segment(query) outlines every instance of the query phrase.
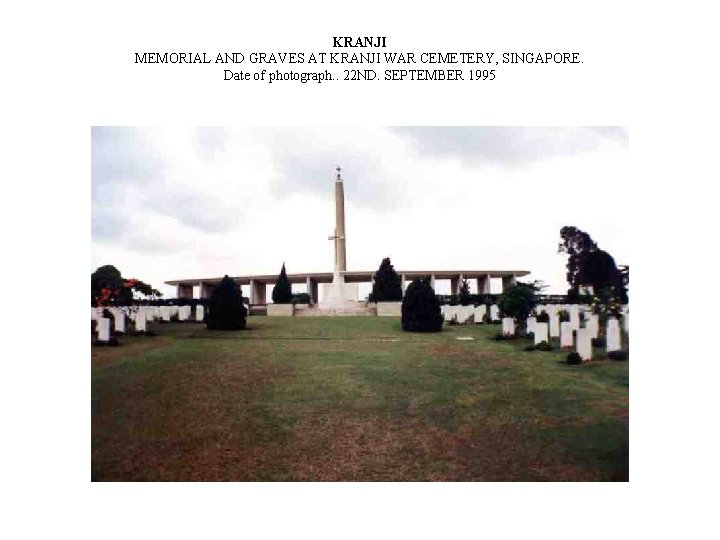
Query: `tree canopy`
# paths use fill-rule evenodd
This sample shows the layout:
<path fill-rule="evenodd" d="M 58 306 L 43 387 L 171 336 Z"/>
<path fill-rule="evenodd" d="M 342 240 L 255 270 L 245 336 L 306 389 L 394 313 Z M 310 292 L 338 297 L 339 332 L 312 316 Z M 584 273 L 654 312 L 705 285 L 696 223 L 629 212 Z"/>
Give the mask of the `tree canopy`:
<path fill-rule="evenodd" d="M 112 265 L 105 265 L 96 269 L 91 275 L 91 305 L 130 305 L 133 301 L 133 293 L 136 292 L 148 296 L 163 296 L 158 290 L 152 288 L 152 286 L 134 278 L 124 278 L 118 269 Z"/>
<path fill-rule="evenodd" d="M 401 301 L 403 294 L 401 282 L 401 278 L 394 269 L 389 258 L 384 258 L 382 261 L 378 270 L 374 276 L 374 281 L 370 299 L 375 302 L 390 301 Z"/>
<path fill-rule="evenodd" d="M 272 292 L 272 299 L 275 304 L 287 304 L 292 302 L 292 291 L 291 284 L 286 273 L 285 264 L 283 263 L 281 270 Z"/>
<path fill-rule="evenodd" d="M 537 304 L 537 293 L 541 290 L 541 285 L 537 282 L 528 283 L 516 282 L 505 289 L 498 299 L 497 304 L 502 316 L 514 318 L 517 322 L 519 328 L 523 326 Z"/>
<path fill-rule="evenodd" d="M 589 234 L 573 226 L 565 226 L 560 230 L 561 241 L 558 248 L 558 253 L 566 253 L 568 257 L 566 278 L 570 287 L 568 294 L 576 297 L 579 286 L 592 286 L 595 292 L 607 290 L 614 294 L 623 302 L 627 302 L 627 286 L 629 282 L 629 271 L 619 269 L 611 255 L 598 247 Z"/>

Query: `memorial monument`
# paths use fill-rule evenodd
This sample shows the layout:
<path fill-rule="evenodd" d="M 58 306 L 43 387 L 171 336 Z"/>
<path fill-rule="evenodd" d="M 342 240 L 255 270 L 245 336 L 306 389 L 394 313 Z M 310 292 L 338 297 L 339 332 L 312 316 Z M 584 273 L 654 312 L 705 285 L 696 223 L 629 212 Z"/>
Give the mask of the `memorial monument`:
<path fill-rule="evenodd" d="M 291 284 L 302 284 L 306 286 L 312 306 L 295 311 L 295 315 L 375 315 L 374 310 L 370 310 L 365 302 L 358 299 L 358 283 L 372 283 L 375 271 L 359 271 L 347 270 L 347 242 L 345 218 L 344 183 L 341 173 L 341 168 L 337 166 L 334 185 L 335 205 L 335 225 L 333 234 L 327 238 L 333 242 L 334 261 L 332 272 L 322 272 L 287 274 Z M 461 281 L 475 279 L 478 294 L 491 294 L 491 279 L 501 280 L 503 290 L 515 282 L 516 278 L 531 274 L 526 270 L 396 270 L 401 277 L 403 291 L 412 279 L 429 278 L 433 289 L 437 280 L 450 280 L 450 293 L 458 295 Z M 267 287 L 275 284 L 277 274 L 264 275 L 241 275 L 232 277 L 238 285 L 249 285 L 249 294 L 250 306 L 263 311 L 267 303 Z M 222 277 L 209 277 L 207 278 L 171 280 L 164 283 L 176 286 L 177 298 L 209 298 L 213 289 L 220 281 Z M 391 254 L 378 253 L 378 261 Z M 320 283 L 322 287 L 322 297 L 318 293 Z M 283 254 L 278 252 L 278 260 L 282 260 Z M 194 294 L 195 286 L 198 292 Z"/>

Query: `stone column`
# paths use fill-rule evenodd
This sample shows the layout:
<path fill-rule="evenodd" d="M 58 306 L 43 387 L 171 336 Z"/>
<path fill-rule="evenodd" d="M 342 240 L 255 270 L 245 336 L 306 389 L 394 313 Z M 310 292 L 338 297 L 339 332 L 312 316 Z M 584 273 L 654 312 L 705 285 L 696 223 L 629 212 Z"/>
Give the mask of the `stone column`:
<path fill-rule="evenodd" d="M 515 274 L 510 276 L 503 276 L 502 281 L 502 288 L 504 292 L 507 288 L 516 283 L 516 278 Z"/>
<path fill-rule="evenodd" d="M 346 250 L 344 204 L 344 188 L 339 169 L 339 167 L 337 177 L 335 184 L 336 227 L 336 254 L 336 259 L 338 268 L 341 272 L 346 270 Z"/>
<path fill-rule="evenodd" d="M 250 279 L 250 286 L 249 301 L 251 305 L 257 304 L 256 289 L 256 284 L 255 280 Z"/>
<path fill-rule="evenodd" d="M 488 275 L 476 278 L 478 294 L 490 294 L 490 275 Z"/>
<path fill-rule="evenodd" d="M 401 274 L 401 288 L 404 296 L 404 294 L 406 286 L 406 278 L 405 274 Z"/>
<path fill-rule="evenodd" d="M 435 278 L 434 274 L 430 276 L 430 284 L 434 291 L 435 289 Z"/>
<path fill-rule="evenodd" d="M 318 283 L 312 279 L 308 276 L 306 279 L 306 283 L 307 291 L 310 296 L 311 303 L 316 304 L 318 303 Z"/>
<path fill-rule="evenodd" d="M 460 276 L 454 276 L 456 277 L 451 277 L 450 281 L 451 281 L 451 288 L 450 294 L 453 295 L 457 295 L 459 294 L 459 290 Z"/>
<path fill-rule="evenodd" d="M 201 282 L 200 284 L 199 291 L 199 298 L 204 299 L 209 298 L 211 295 L 214 288 L 214 286 L 212 285 Z"/>
<path fill-rule="evenodd" d="M 253 279 L 250 283 L 250 304 L 266 304 L 267 302 L 266 298 L 265 283 L 264 281 L 260 281 Z"/>
<path fill-rule="evenodd" d="M 193 289 L 192 285 L 184 284 L 178 284 L 176 287 L 177 293 L 175 298 L 184 298 L 182 299 L 192 298 Z"/>

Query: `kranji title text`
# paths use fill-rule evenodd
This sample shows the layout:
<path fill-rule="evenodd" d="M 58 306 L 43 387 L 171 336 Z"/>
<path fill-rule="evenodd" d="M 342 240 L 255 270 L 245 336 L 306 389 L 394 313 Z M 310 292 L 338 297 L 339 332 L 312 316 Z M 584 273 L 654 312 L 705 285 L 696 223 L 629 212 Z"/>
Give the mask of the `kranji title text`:
<path fill-rule="evenodd" d="M 387 50 L 387 37 L 367 37 L 333 36 L 331 50 L 291 52 L 257 51 L 236 52 L 158 51 L 134 52 L 134 64 L 194 65 L 199 66 L 210 64 L 223 68 L 216 73 L 219 80 L 230 81 L 262 82 L 272 84 L 287 82 L 302 83 L 325 83 L 333 81 L 369 82 L 373 81 L 416 82 L 453 82 L 470 81 L 488 82 L 496 80 L 505 69 L 515 69 L 519 66 L 532 66 L 536 69 L 546 65 L 569 69 L 583 63 L 580 52 L 568 51 L 422 51 L 412 52 Z"/>

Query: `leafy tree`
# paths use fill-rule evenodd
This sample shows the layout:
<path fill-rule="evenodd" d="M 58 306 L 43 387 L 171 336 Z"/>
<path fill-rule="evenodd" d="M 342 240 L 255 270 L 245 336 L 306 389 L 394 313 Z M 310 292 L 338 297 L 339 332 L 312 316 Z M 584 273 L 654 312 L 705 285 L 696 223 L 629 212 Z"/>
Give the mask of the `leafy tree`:
<path fill-rule="evenodd" d="M 432 287 L 431 287 L 429 278 L 414 280 L 408 287 L 402 302 L 402 327 L 404 331 L 421 332 L 438 332 L 442 330 L 443 319 L 441 314 L 440 303 Z"/>
<path fill-rule="evenodd" d="M 505 316 L 514 318 L 516 322 L 516 329 L 525 329 L 526 325 L 526 320 L 530 315 L 537 304 L 537 299 L 536 295 L 541 289 L 541 285 L 537 282 L 527 283 L 517 282 L 505 289 L 498 299 L 497 304 L 501 313 Z"/>
<path fill-rule="evenodd" d="M 566 277 L 570 288 L 568 295 L 575 298 L 578 293 L 578 287 L 591 285 L 595 292 L 604 289 L 615 291 L 616 296 L 623 302 L 627 302 L 627 288 L 629 281 L 629 272 L 618 268 L 612 256 L 598 247 L 589 234 L 575 227 L 567 226 L 561 229 L 560 234 L 562 240 L 558 248 L 558 252 L 568 254 L 567 271 Z"/>
<path fill-rule="evenodd" d="M 243 304 L 242 299 L 241 292 L 235 281 L 225 275 L 219 284 L 213 291 L 208 305 L 207 324 L 207 328 L 211 330 L 240 330 L 246 328 L 246 320 L 247 312 Z"/>
<path fill-rule="evenodd" d="M 463 279 L 460 286 L 458 298 L 460 305 L 465 306 L 470 305 L 471 296 L 470 291 L 470 286 L 468 280 Z"/>
<path fill-rule="evenodd" d="M 401 278 L 394 269 L 389 258 L 384 258 L 381 263 L 379 268 L 374 277 L 374 281 L 372 291 L 370 297 L 371 301 L 379 302 L 386 301 L 401 301 L 403 294 L 401 282 Z"/>
<path fill-rule="evenodd" d="M 96 269 L 91 275 L 91 296 L 93 303 L 96 303 L 98 299 L 102 297 L 102 289 L 119 289 L 122 285 L 123 279 L 119 270 L 115 267 L 111 265 L 105 265 Z"/>
<path fill-rule="evenodd" d="M 91 305 L 132 305 L 134 298 L 134 292 L 140 293 L 147 296 L 163 296 L 160 292 L 154 289 L 148 284 L 133 278 L 129 279 L 123 278 L 119 270 L 115 267 L 111 265 L 106 265 L 98 268 L 91 275 Z"/>
<path fill-rule="evenodd" d="M 282 268 L 272 292 L 272 299 L 275 304 L 287 304 L 292 302 L 292 295 L 291 284 L 286 273 L 285 265 L 283 262 Z"/>

